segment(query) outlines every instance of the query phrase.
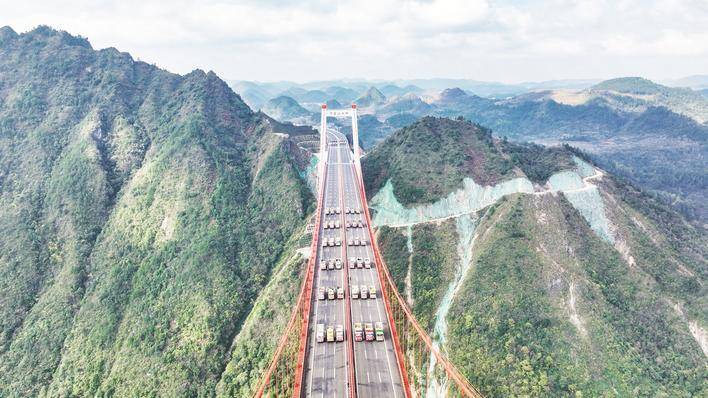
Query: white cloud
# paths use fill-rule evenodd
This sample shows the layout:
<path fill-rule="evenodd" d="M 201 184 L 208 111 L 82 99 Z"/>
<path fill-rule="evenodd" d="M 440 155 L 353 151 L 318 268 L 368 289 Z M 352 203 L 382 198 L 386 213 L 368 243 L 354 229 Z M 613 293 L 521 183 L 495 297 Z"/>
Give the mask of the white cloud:
<path fill-rule="evenodd" d="M 324 1 L 276 1 L 176 0 L 169 3 L 149 0 L 103 1 L 74 1 L 0 2 L 0 25 L 9 25 L 22 32 L 41 24 L 48 24 L 89 38 L 96 48 L 113 46 L 171 70 L 184 73 L 194 68 L 212 69 L 224 77 L 267 80 L 293 79 L 300 80 L 336 77 L 358 77 L 381 78 L 450 76 L 509 81 L 578 77 L 605 77 L 627 73 L 656 77 L 708 72 L 708 2 L 701 0 L 440 0 L 404 1 L 400 0 Z"/>

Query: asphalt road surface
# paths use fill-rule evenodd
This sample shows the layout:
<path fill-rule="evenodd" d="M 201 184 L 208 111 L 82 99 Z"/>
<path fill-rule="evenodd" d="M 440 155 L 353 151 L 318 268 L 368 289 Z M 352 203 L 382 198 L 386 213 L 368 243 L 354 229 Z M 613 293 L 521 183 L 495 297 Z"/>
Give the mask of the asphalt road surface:
<path fill-rule="evenodd" d="M 344 136 L 334 129 L 328 132 L 328 161 L 326 173 L 323 217 L 320 233 L 320 243 L 318 248 L 313 290 L 313 309 L 310 315 L 310 335 L 303 393 L 309 397 L 346 397 L 348 392 L 348 373 L 352 364 L 348 361 L 347 349 L 349 336 L 353 336 L 353 324 L 382 322 L 384 326 L 384 341 L 353 341 L 357 397 L 404 397 L 386 312 L 371 244 L 373 239 L 368 232 L 358 187 L 351 151 Z M 345 342 L 316 342 L 317 324 L 324 324 L 325 328 L 340 325 L 352 333 L 345 333 Z M 345 299 L 325 300 L 318 299 L 319 287 L 331 288 L 345 287 Z M 351 299 L 352 285 L 374 287 L 377 298 Z M 342 269 L 320 270 L 320 260 L 337 259 L 342 260 Z M 350 258 L 371 260 L 372 268 L 349 268 Z M 321 241 L 337 237 L 342 241 L 341 246 L 323 247 Z M 330 221 L 340 221 L 340 228 L 323 228 Z M 328 215 L 324 213 L 327 208 L 339 208 L 342 212 Z M 364 241 L 365 245 L 352 246 L 347 243 L 356 239 Z M 355 222 L 357 226 L 360 220 L 363 226 L 346 228 L 346 222 Z M 347 323 L 347 299 L 351 309 L 351 320 Z M 361 211 L 347 213 L 347 208 Z"/>

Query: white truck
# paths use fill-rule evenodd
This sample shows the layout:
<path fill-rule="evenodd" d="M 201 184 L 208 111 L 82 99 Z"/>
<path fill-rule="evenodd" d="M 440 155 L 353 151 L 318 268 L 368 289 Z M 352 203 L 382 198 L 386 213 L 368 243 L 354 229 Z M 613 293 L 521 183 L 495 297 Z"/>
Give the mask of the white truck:
<path fill-rule="evenodd" d="M 384 341 L 384 336 L 383 323 L 381 322 L 376 322 L 375 325 L 375 331 L 376 341 Z"/>
<path fill-rule="evenodd" d="M 344 330 L 343 325 L 337 325 L 335 334 L 336 336 L 336 341 L 340 342 L 343 341 L 344 341 Z"/>
<path fill-rule="evenodd" d="M 316 327 L 316 338 L 318 343 L 324 342 L 325 338 L 325 325 L 321 323 L 318 323 Z"/>

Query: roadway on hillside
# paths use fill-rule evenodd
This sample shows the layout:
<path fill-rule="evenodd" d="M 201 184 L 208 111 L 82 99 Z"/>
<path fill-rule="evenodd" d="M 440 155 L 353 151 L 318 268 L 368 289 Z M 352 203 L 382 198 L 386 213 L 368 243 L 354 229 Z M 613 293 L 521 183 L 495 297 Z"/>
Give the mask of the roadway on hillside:
<path fill-rule="evenodd" d="M 346 397 L 348 364 L 346 348 L 349 342 L 317 343 L 316 338 L 317 323 L 336 326 L 340 324 L 352 332 L 345 334 L 347 339 L 353 336 L 353 323 L 383 323 L 385 341 L 362 341 L 353 343 L 358 397 L 404 397 L 380 283 L 375 264 L 370 268 L 347 268 L 350 283 L 345 283 L 345 269 L 320 270 L 320 259 L 341 258 L 343 267 L 349 267 L 349 258 L 369 259 L 373 262 L 372 238 L 369 234 L 364 215 L 360 213 L 346 214 L 346 208 L 363 210 L 352 155 L 345 137 L 335 130 L 328 133 L 328 157 L 322 218 L 323 222 L 339 220 L 341 229 L 325 229 L 321 225 L 313 290 L 313 308 L 310 318 L 310 335 L 306 367 L 304 391 L 307 397 Z M 345 300 L 318 300 L 318 288 L 345 286 Z M 351 285 L 375 287 L 377 299 L 351 299 Z M 339 236 L 343 246 L 322 247 L 322 239 Z M 351 304 L 351 323 L 346 323 L 346 299 Z M 346 243 L 355 239 L 366 241 L 366 246 L 351 246 Z M 327 215 L 323 212 L 328 208 L 341 208 L 341 214 Z M 346 228 L 346 222 L 360 222 L 364 227 Z"/>

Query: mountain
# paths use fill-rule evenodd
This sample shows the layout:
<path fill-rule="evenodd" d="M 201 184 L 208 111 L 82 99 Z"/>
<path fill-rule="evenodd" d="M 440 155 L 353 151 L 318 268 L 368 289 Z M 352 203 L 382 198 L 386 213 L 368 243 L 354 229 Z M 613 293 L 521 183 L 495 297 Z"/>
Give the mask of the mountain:
<path fill-rule="evenodd" d="M 330 98 L 324 91 L 318 90 L 310 90 L 297 97 L 300 102 L 314 103 L 321 104 L 326 102 Z"/>
<path fill-rule="evenodd" d="M 359 107 L 366 108 L 374 107 L 384 103 L 386 101 L 386 97 L 375 87 L 372 86 L 363 94 L 354 101 Z"/>
<path fill-rule="evenodd" d="M 412 93 L 413 94 L 421 94 L 424 90 L 414 85 L 407 85 L 403 87 L 398 86 L 394 84 L 387 84 L 380 87 L 379 88 L 382 94 L 383 94 L 387 97 L 399 96 Z"/>
<path fill-rule="evenodd" d="M 638 78 L 623 78 L 604 82 L 584 91 L 561 90 L 532 92 L 503 100 L 494 100 L 469 94 L 459 89 L 446 90 L 431 104 L 435 109 L 428 114 L 451 117 L 462 116 L 491 128 L 496 135 L 519 141 L 532 141 L 548 145 L 569 144 L 589 152 L 603 167 L 646 188 L 680 210 L 696 223 L 708 223 L 708 210 L 704 199 L 708 194 L 703 164 L 708 152 L 706 124 L 699 121 L 708 110 L 705 99 L 697 100 L 698 94 L 689 90 L 669 88 Z"/>
<path fill-rule="evenodd" d="M 295 86 L 295 83 L 286 81 L 274 82 L 257 82 L 238 80 L 232 80 L 227 82 L 231 88 L 240 95 L 247 105 L 253 109 L 260 109 L 268 100 L 277 96 L 281 93 Z"/>
<path fill-rule="evenodd" d="M 397 131 L 363 157 L 363 174 L 383 255 L 399 289 L 423 326 L 432 334 L 435 343 L 485 396 L 684 396 L 704 396 L 708 391 L 706 383 L 708 308 L 706 289 L 708 235 L 653 198 L 589 162 L 582 154 L 567 147 L 547 148 L 531 144 L 517 144 L 494 138 L 489 130 L 461 119 L 425 117 L 409 127 Z"/>
<path fill-rule="evenodd" d="M 693 75 L 682 78 L 670 81 L 669 85 L 676 87 L 687 87 L 698 90 L 703 89 L 708 89 L 708 75 Z"/>
<path fill-rule="evenodd" d="M 412 93 L 404 95 L 390 98 L 385 104 L 381 104 L 379 108 L 376 112 L 379 115 L 383 117 L 389 117 L 398 114 L 410 114 L 418 116 L 428 115 L 433 110 L 432 106 L 425 102 L 419 97 Z"/>
<path fill-rule="evenodd" d="M 6 27 L 0 30 L 0 300 L 0 396 L 226 396 L 231 390 L 255 384 L 257 378 L 232 378 L 230 369 L 238 362 L 239 375 L 263 369 L 277 338 L 263 336 L 256 354 L 245 355 L 242 333 L 248 333 L 246 320 L 264 307 L 256 299 L 282 304 L 282 313 L 271 314 L 268 326 L 283 328 L 294 298 L 302 259 L 296 252 L 314 202 L 304 178 L 311 157 L 296 144 L 313 131 L 281 124 L 263 114 L 254 112 L 217 75 L 198 70 L 182 76 L 167 72 L 113 49 L 94 50 L 86 39 L 43 26 L 19 35 Z"/>
<path fill-rule="evenodd" d="M 589 99 L 599 96 L 605 98 L 617 108 L 631 111 L 645 109 L 646 106 L 663 106 L 675 112 L 692 118 L 699 123 L 705 123 L 708 119 L 708 101 L 698 93 L 688 88 L 674 88 L 661 85 L 639 77 L 630 77 L 609 80 L 599 83 L 588 90 Z"/>
<path fill-rule="evenodd" d="M 279 96 L 268 101 L 262 109 L 263 112 L 277 120 L 282 122 L 305 123 L 309 123 L 312 115 L 309 111 L 302 107 L 297 101 L 290 97 L 284 96 Z"/>
<path fill-rule="evenodd" d="M 324 90 L 327 95 L 331 98 L 341 103 L 351 103 L 358 96 L 358 92 L 350 88 L 343 87 L 339 86 L 330 86 Z"/>
<path fill-rule="evenodd" d="M 331 99 L 326 102 L 327 107 L 331 109 L 339 109 L 343 108 L 342 104 L 338 101 L 335 99 Z"/>

